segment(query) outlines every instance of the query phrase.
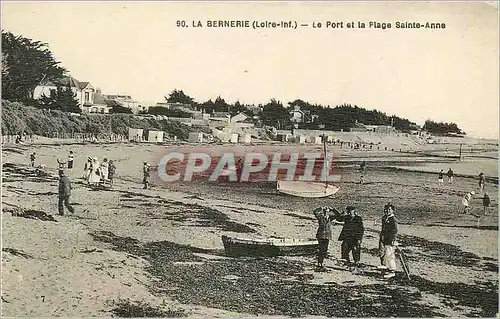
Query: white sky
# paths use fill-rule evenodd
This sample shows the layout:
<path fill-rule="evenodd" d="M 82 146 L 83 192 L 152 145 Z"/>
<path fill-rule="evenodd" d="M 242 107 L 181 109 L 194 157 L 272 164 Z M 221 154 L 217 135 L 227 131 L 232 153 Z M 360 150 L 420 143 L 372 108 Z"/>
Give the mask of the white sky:
<path fill-rule="evenodd" d="M 220 95 L 229 102 L 264 103 L 273 97 L 285 102 L 299 98 L 312 103 L 335 105 L 348 103 L 401 116 L 421 124 L 428 118 L 438 121 L 455 122 L 470 135 L 498 139 L 499 88 L 498 29 L 498 7 L 480 3 L 396 3 L 368 2 L 297 2 L 293 3 L 233 2 L 208 3 L 138 2 L 2 2 L 2 28 L 27 37 L 49 43 L 50 49 L 75 78 L 90 82 L 105 93 L 127 93 L 139 101 L 157 102 L 174 89 L 181 89 L 200 102 Z M 300 23 L 335 21 L 368 21 L 392 22 L 392 29 L 326 29 L 300 28 L 296 30 L 278 29 L 254 29 L 192 28 L 192 20 L 201 20 L 204 26 L 207 20 L 295 20 Z M 445 30 L 395 29 L 395 21 L 446 22 Z M 176 28 L 176 20 L 186 20 L 189 28 Z"/>

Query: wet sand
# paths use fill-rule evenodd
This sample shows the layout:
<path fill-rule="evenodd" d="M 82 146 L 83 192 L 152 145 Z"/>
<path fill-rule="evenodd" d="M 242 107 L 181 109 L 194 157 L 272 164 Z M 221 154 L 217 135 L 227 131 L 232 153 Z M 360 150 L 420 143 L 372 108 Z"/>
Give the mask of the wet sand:
<path fill-rule="evenodd" d="M 477 188 L 477 179 L 466 177 L 471 165 L 447 162 L 441 167 L 446 171 L 449 165 L 457 165 L 456 173 L 461 175 L 452 184 L 438 185 L 436 173 L 394 170 L 386 165 L 368 165 L 364 184 L 358 184 L 359 174 L 354 164 L 339 168 L 342 179 L 339 192 L 331 199 L 302 199 L 277 194 L 274 183 L 248 183 L 226 184 L 198 183 L 154 184 L 152 189 L 144 191 L 141 184 L 141 164 L 143 160 L 155 161 L 168 147 L 127 144 L 123 145 L 44 145 L 18 148 L 4 153 L 3 163 L 17 163 L 4 166 L 2 203 L 3 241 L 3 316 L 168 316 L 172 317 L 251 316 L 384 316 L 494 316 L 498 311 L 498 210 L 497 185 L 488 182 L 486 188 L 494 204 L 479 221 L 472 215 L 460 215 L 463 192 Z M 326 272 L 314 272 L 315 257 L 229 258 L 224 255 L 220 238 L 222 234 L 249 237 L 275 236 L 313 238 L 317 225 L 310 211 L 323 204 L 341 208 L 354 204 L 363 216 L 366 229 L 361 260 L 365 265 L 354 274 L 339 262 L 340 243 L 334 240 L 330 245 Z M 401 272 L 391 281 L 384 280 L 375 268 L 379 264 L 376 253 L 381 209 L 387 201 L 394 202 L 400 226 L 399 241 L 410 261 L 412 280 L 408 283 Z M 79 180 L 86 156 L 107 157 L 118 161 L 116 186 L 111 189 L 90 189 Z M 56 158 L 64 159 L 70 149 L 75 152 L 76 164 L 70 176 L 73 183 L 72 200 L 77 212 L 73 215 L 57 216 L 57 197 Z M 356 160 L 384 156 L 396 162 L 400 154 L 380 152 L 369 154 L 346 150 L 340 157 Z M 34 149 L 37 153 L 39 163 L 47 166 L 48 176 L 38 176 L 28 167 L 29 155 Z M 473 199 L 472 214 L 482 211 L 480 199 Z M 54 221 L 20 217 L 31 217 L 52 216 Z M 340 233 L 340 228 L 335 227 L 334 237 Z M 496 170 L 486 173 L 496 177 Z"/>

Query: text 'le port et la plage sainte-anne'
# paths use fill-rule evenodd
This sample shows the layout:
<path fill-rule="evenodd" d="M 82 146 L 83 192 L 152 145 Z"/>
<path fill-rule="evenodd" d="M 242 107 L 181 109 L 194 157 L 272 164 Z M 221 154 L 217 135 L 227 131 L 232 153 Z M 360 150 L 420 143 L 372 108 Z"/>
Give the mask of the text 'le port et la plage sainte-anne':
<path fill-rule="evenodd" d="M 389 22 L 371 21 L 367 22 L 359 21 L 325 21 L 299 22 L 292 20 L 284 21 L 280 20 L 274 21 L 244 20 L 192 20 L 191 25 L 185 20 L 176 20 L 176 26 L 179 27 L 210 28 L 251 28 L 255 29 L 266 28 L 275 28 L 294 29 L 307 27 L 317 29 L 379 29 L 383 30 L 392 29 L 446 29 L 446 24 L 442 22 L 437 22 L 423 21 L 419 22 L 415 21 L 403 21 Z"/>

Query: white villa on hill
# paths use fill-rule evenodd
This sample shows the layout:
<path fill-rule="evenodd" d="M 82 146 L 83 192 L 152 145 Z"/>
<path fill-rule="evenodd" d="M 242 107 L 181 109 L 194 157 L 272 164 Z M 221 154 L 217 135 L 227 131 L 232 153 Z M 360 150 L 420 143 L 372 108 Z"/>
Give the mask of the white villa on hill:
<path fill-rule="evenodd" d="M 57 90 L 57 86 L 70 87 L 72 91 L 76 94 L 76 99 L 80 107 L 84 110 L 94 104 L 94 98 L 95 90 L 91 83 L 86 81 L 80 81 L 70 76 L 58 80 L 50 81 L 45 81 L 41 83 L 35 88 L 33 96 L 34 99 L 38 99 L 43 95 L 50 96 L 51 90 Z"/>

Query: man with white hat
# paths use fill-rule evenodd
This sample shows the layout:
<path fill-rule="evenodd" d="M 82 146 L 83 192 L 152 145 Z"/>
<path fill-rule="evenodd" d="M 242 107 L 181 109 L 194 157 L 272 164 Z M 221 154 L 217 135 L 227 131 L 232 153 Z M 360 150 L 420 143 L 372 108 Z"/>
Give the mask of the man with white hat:
<path fill-rule="evenodd" d="M 475 194 L 475 193 L 476 192 L 472 191 L 468 193 L 464 195 L 464 196 L 462 199 L 462 203 L 464 206 L 463 214 L 469 213 L 470 210 L 469 205 L 471 200 Z"/>

